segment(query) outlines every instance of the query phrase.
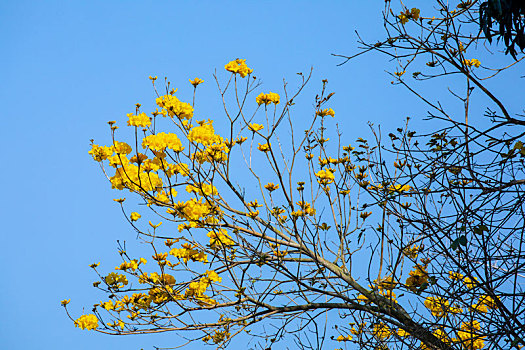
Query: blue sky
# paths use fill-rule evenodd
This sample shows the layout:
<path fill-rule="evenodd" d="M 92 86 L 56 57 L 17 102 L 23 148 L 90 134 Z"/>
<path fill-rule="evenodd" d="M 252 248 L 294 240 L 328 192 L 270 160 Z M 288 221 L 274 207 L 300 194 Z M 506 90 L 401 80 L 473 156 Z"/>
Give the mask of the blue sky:
<path fill-rule="evenodd" d="M 170 345 L 173 335 L 120 337 L 107 336 L 74 328 L 60 306 L 60 299 L 71 298 L 71 311 L 80 316 L 83 307 L 100 301 L 104 296 L 90 286 L 96 276 L 87 265 L 101 260 L 111 266 L 118 261 L 116 240 L 138 244 L 113 200 L 120 195 L 112 191 L 97 166 L 87 154 L 91 137 L 102 143 L 108 142 L 107 120 L 123 120 L 137 102 L 149 103 L 154 97 L 148 75 L 167 76 L 182 93 L 191 91 L 188 80 L 197 76 L 205 80 L 199 96 L 206 119 L 220 113 L 217 92 L 211 76 L 215 70 L 222 72 L 225 63 L 238 57 L 245 58 L 263 83 L 263 90 L 281 89 L 283 78 L 293 83 L 297 73 L 314 68 L 313 78 L 301 101 L 304 113 L 310 113 L 322 79 L 329 79 L 329 90 L 335 91 L 332 107 L 337 112 L 342 129 L 350 142 L 361 135 L 369 136 L 368 120 L 389 129 L 399 126 L 407 115 L 425 115 L 419 103 L 400 103 L 410 95 L 401 88 L 392 86 L 385 69 L 393 67 L 384 56 L 371 55 L 340 67 L 332 53 L 351 54 L 357 52 L 355 29 L 371 40 L 382 38 L 381 10 L 384 2 L 316 1 L 39 1 L 8 0 L 0 2 L 0 23 L 1 75 L 0 96 L 3 133 L 0 143 L 6 155 L 0 174 L 4 199 L 0 204 L 3 223 L 1 265 L 3 269 L 0 304 L 3 315 L 0 330 L 0 349 L 136 349 Z"/>

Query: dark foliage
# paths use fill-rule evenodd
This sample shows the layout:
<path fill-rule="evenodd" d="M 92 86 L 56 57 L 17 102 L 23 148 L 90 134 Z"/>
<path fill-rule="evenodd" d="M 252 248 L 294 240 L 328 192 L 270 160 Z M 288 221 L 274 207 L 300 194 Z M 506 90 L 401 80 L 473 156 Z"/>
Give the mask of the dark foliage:
<path fill-rule="evenodd" d="M 518 46 L 522 53 L 525 48 L 525 35 L 524 31 L 525 25 L 525 0 L 490 0 L 483 2 L 480 6 L 480 24 L 481 28 L 489 42 L 492 42 L 492 37 L 496 35 L 502 38 L 507 48 L 506 54 L 510 53 L 516 60 L 517 51 L 514 46 Z M 491 29 L 494 22 L 499 26 L 497 30 Z"/>

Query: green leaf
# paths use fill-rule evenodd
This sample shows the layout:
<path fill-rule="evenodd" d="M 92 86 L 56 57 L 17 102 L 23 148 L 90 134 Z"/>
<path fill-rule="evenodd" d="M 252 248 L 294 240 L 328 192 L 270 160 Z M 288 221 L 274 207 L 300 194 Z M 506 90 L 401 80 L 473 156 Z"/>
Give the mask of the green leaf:
<path fill-rule="evenodd" d="M 450 248 L 453 250 L 456 250 L 458 248 L 459 244 L 459 239 L 455 239 L 451 244 Z"/>

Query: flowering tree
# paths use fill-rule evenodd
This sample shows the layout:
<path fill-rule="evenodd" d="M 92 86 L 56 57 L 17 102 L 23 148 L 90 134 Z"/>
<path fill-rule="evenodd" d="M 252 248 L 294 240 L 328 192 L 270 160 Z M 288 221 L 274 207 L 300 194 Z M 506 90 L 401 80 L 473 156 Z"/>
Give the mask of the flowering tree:
<path fill-rule="evenodd" d="M 455 7 L 438 0 L 434 15 L 425 17 L 419 9 L 402 8 L 397 16 L 387 2 L 384 16 L 388 38 L 373 44 L 360 41 L 365 51 L 380 51 L 393 57 L 400 67 L 392 74 L 393 82 L 407 87 L 431 108 L 432 133 L 420 136 L 406 126 L 389 135 L 390 141 L 384 142 L 378 130 L 372 128 L 373 142 L 359 137 L 354 146 L 344 142 L 342 134 L 330 132 L 336 113 L 329 107 L 331 97 L 325 80 L 309 119 L 293 118 L 294 102 L 311 77 L 300 74 L 300 84 L 293 90 L 285 84 L 282 93 L 262 92 L 245 60 L 238 59 L 226 64 L 227 79 L 214 75 L 224 110 L 220 134 L 211 120 L 199 120 L 194 98 L 203 79 L 189 80 L 195 92 L 192 104 L 179 100 L 167 80 L 162 88 L 152 76 L 157 108 L 149 117 L 139 106 L 126 117 L 135 137 L 126 143 L 119 138 L 117 122 L 110 121 L 112 144 L 104 147 L 93 143 L 90 153 L 99 164 L 114 189 L 130 192 L 143 203 L 142 210 L 130 208 L 124 198 L 116 199 L 133 229 L 152 247 L 150 256 L 137 256 L 121 247 L 122 262 L 114 272 L 102 272 L 97 263 L 91 266 L 101 278 L 93 285 L 108 294 L 107 300 L 95 305 L 92 313 L 71 318 L 78 327 L 110 334 L 134 334 L 172 331 L 185 332 L 188 342 L 199 341 L 224 349 L 235 338 L 247 334 L 266 348 L 291 337 L 300 348 L 316 349 L 355 344 L 362 348 L 453 349 L 506 349 L 525 345 L 523 185 L 523 116 L 511 114 L 494 92 L 481 82 L 488 77 L 495 79 L 505 68 L 494 69 L 482 65 L 476 45 L 481 39 L 467 31 L 480 27 L 474 15 L 478 1 L 459 2 Z M 413 68 L 415 81 L 450 76 L 454 94 L 462 103 L 461 117 L 438 101 L 434 102 L 406 81 L 407 71 Z M 489 104 L 484 122 L 469 122 L 474 86 Z M 454 91 L 464 85 L 464 95 Z M 426 66 L 419 67 L 420 59 L 426 59 Z"/>

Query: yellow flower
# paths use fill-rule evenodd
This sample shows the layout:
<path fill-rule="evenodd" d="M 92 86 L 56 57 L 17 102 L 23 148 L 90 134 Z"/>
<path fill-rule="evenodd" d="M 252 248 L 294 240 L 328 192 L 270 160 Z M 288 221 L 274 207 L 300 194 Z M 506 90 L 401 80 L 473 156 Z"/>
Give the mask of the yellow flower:
<path fill-rule="evenodd" d="M 387 325 L 382 322 L 379 322 L 381 323 L 375 325 L 373 330 L 373 334 L 376 338 L 380 339 L 384 339 L 388 338 L 391 334 L 391 330 L 390 329 Z"/>
<path fill-rule="evenodd" d="M 479 60 L 475 59 L 469 59 L 471 60 L 465 59 L 463 62 L 464 65 L 468 67 L 472 67 L 473 66 L 477 68 L 478 66 L 479 68 L 481 64 Z"/>
<path fill-rule="evenodd" d="M 424 284 L 428 282 L 428 275 L 427 268 L 428 264 L 425 263 L 424 265 L 418 264 L 415 265 L 413 270 L 409 272 L 409 276 L 406 281 L 406 286 L 413 291 L 418 290 L 416 289 L 420 287 Z"/>
<path fill-rule="evenodd" d="M 204 82 L 205 81 L 196 77 L 194 80 L 191 80 L 190 78 L 189 82 L 195 87 L 200 84 Z"/>
<path fill-rule="evenodd" d="M 75 327 L 79 327 L 80 329 L 84 329 L 91 330 L 96 329 L 98 326 L 98 320 L 96 316 L 92 314 L 88 314 L 90 315 L 83 315 L 76 320 L 74 321 Z"/>
<path fill-rule="evenodd" d="M 330 108 L 326 109 L 324 109 L 316 112 L 316 115 L 323 117 L 328 115 L 333 117 L 335 116 L 335 112 Z"/>
<path fill-rule="evenodd" d="M 162 132 L 157 134 L 147 136 L 143 138 L 142 147 L 145 148 L 149 147 L 151 149 L 157 151 L 163 151 L 168 148 L 176 152 L 181 152 L 184 148 L 180 140 L 176 134 L 170 133 L 166 133 Z"/>
<path fill-rule="evenodd" d="M 234 245 L 235 243 L 231 238 L 231 237 L 227 232 L 227 231 L 223 229 L 221 229 L 214 231 L 210 231 L 207 235 L 210 239 L 209 243 L 212 248 L 217 249 L 221 249 L 221 248 Z"/>
<path fill-rule="evenodd" d="M 270 192 L 272 192 L 279 188 L 279 184 L 269 183 L 263 187 L 268 190 Z"/>
<path fill-rule="evenodd" d="M 132 151 L 132 150 L 131 146 L 124 142 L 115 141 L 113 146 L 115 153 L 122 155 L 126 155 L 131 153 Z"/>
<path fill-rule="evenodd" d="M 403 329 L 398 329 L 397 332 L 398 336 L 402 337 L 406 337 L 410 335 L 411 334 Z"/>
<path fill-rule="evenodd" d="M 247 60 L 243 59 L 237 59 L 233 61 L 232 61 L 225 65 L 225 69 L 235 74 L 238 74 L 243 78 L 252 73 L 253 69 L 248 68 L 245 62 Z"/>
<path fill-rule="evenodd" d="M 159 107 L 163 108 L 163 112 L 161 112 L 165 117 L 165 113 L 171 117 L 176 116 L 180 119 L 192 119 L 194 110 L 192 106 L 188 103 L 182 102 L 176 97 L 172 95 L 165 95 L 156 99 L 156 102 Z"/>
<path fill-rule="evenodd" d="M 248 139 L 245 137 L 241 137 L 243 136 L 239 137 L 235 140 L 236 143 L 240 145 L 246 141 Z"/>
<path fill-rule="evenodd" d="M 116 288 L 120 288 L 128 284 L 128 281 L 125 275 L 119 274 L 114 272 L 109 274 L 105 277 L 105 283 L 109 285 Z"/>
<path fill-rule="evenodd" d="M 208 145 L 217 144 L 223 142 L 223 138 L 215 133 L 213 126 L 213 120 L 208 120 L 208 122 L 199 122 L 200 125 L 190 130 L 187 137 L 189 141 L 202 144 L 208 146 Z"/>
<path fill-rule="evenodd" d="M 475 287 L 477 283 L 477 279 L 475 276 L 474 279 L 470 279 L 469 277 L 464 277 L 463 282 L 469 289 L 471 289 Z"/>
<path fill-rule="evenodd" d="M 345 336 L 341 335 L 340 335 L 335 339 L 339 342 L 351 341 L 352 340 L 352 336 L 350 335 Z"/>
<path fill-rule="evenodd" d="M 399 19 L 402 25 L 406 24 L 409 20 L 410 19 L 418 20 L 420 16 L 420 10 L 416 8 L 412 8 L 409 12 L 408 8 L 405 12 L 401 12 L 398 16 Z"/>
<path fill-rule="evenodd" d="M 70 299 L 65 299 L 61 301 L 61 305 L 64 306 L 65 306 L 70 303 Z"/>
<path fill-rule="evenodd" d="M 464 276 L 461 273 L 449 271 L 449 278 L 453 280 L 458 281 L 462 280 Z"/>
<path fill-rule="evenodd" d="M 99 146 L 95 144 L 93 144 L 91 149 L 88 153 L 92 156 L 95 161 L 99 162 L 107 159 L 107 158 L 112 156 L 113 152 L 113 147 L 103 146 Z"/>
<path fill-rule="evenodd" d="M 248 126 L 248 129 L 251 131 L 256 132 L 263 129 L 264 127 L 263 125 L 252 123 L 251 122 Z"/>
<path fill-rule="evenodd" d="M 449 307 L 449 301 L 441 297 L 429 297 L 425 300 L 424 304 L 431 312 L 433 316 L 437 317 L 441 317 L 446 315 L 448 311 Z"/>
<path fill-rule="evenodd" d="M 488 311 L 487 305 L 480 303 L 476 303 L 478 304 L 474 304 L 471 306 L 471 310 L 477 312 L 483 313 L 487 313 Z"/>
<path fill-rule="evenodd" d="M 321 170 L 315 174 L 318 179 L 318 183 L 325 185 L 332 183 L 334 181 L 335 177 L 332 169 L 328 169 L 324 170 Z"/>
<path fill-rule="evenodd" d="M 204 196 L 214 196 L 218 195 L 218 192 L 216 187 L 210 184 L 203 183 L 192 185 L 187 185 L 185 190 L 189 193 L 195 193 Z"/>
<path fill-rule="evenodd" d="M 129 126 L 143 127 L 147 127 L 151 125 L 151 121 L 149 117 L 144 113 L 141 113 L 137 115 L 130 113 L 126 115 L 129 118 L 127 124 Z"/>
<path fill-rule="evenodd" d="M 411 16 L 414 20 L 418 20 L 420 16 L 420 10 L 416 8 L 412 8 L 410 12 Z"/>
<path fill-rule="evenodd" d="M 403 25 L 407 23 L 409 21 L 409 17 L 405 14 L 407 13 L 402 12 L 401 13 L 398 17 L 400 20 L 400 21 Z"/>
<path fill-rule="evenodd" d="M 182 259 L 186 264 L 189 260 L 194 261 L 199 261 L 204 263 L 208 263 L 207 256 L 204 252 L 197 250 L 197 246 L 193 246 L 187 243 L 182 245 L 182 248 L 174 248 L 168 253 L 180 259 Z"/>
<path fill-rule="evenodd" d="M 270 145 L 269 143 L 263 144 L 262 145 L 259 143 L 257 148 L 262 152 L 269 152 L 270 150 Z"/>
<path fill-rule="evenodd" d="M 153 222 L 149 221 L 149 225 L 153 228 L 155 229 L 159 227 L 161 224 L 162 226 L 162 222 L 160 222 L 157 224 L 155 225 L 151 223 Z"/>
<path fill-rule="evenodd" d="M 132 221 L 136 221 L 141 218 L 141 215 L 140 214 L 136 212 L 132 212 L 130 215 L 131 222 Z"/>
<path fill-rule="evenodd" d="M 280 97 L 279 95 L 275 93 L 270 92 L 266 94 L 262 93 L 260 94 L 256 97 L 256 101 L 258 105 L 264 104 L 267 105 L 271 103 L 274 103 L 275 105 L 280 103 Z"/>
<path fill-rule="evenodd" d="M 255 210 L 257 211 L 249 211 L 247 214 L 247 216 L 253 219 L 255 219 L 259 214 L 259 210 Z"/>
<path fill-rule="evenodd" d="M 487 295 L 481 295 L 479 298 L 478 304 L 486 305 L 488 308 L 493 309 L 497 309 L 498 307 L 497 303 L 496 303 L 495 299 Z M 497 298 L 496 298 L 496 299 L 500 300 Z"/>
<path fill-rule="evenodd" d="M 105 309 L 105 310 L 110 311 L 115 309 L 115 305 L 114 305 L 112 300 L 110 300 L 106 302 L 100 302 L 100 306 Z"/>

